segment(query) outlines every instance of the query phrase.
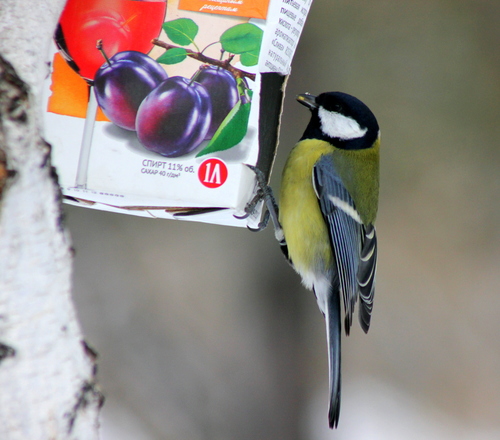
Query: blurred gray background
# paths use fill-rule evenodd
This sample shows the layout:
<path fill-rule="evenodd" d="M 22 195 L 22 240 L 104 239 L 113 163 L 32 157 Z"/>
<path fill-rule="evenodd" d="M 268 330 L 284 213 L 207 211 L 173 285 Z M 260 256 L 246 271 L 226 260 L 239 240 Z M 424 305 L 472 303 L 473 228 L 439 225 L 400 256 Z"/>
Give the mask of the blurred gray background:
<path fill-rule="evenodd" d="M 258 234 L 241 229 L 178 221 L 144 219 L 65 206 L 75 250 L 74 296 L 83 328 L 90 344 L 100 353 L 99 378 L 107 399 L 103 412 L 103 440 L 152 440 L 399 439 L 500 439 L 500 123 L 500 3 L 496 0 L 373 1 L 315 0 L 295 57 L 287 90 L 279 149 L 272 181 L 276 192 L 285 157 L 302 133 L 310 114 L 293 100 L 297 93 L 341 90 L 358 96 L 376 113 L 382 130 L 381 195 L 378 223 L 379 259 L 375 309 L 369 334 L 365 336 L 357 325 L 349 338 L 343 338 L 343 398 L 339 430 L 327 429 L 327 361 L 323 319 L 313 298 L 281 256 L 271 228 Z"/>

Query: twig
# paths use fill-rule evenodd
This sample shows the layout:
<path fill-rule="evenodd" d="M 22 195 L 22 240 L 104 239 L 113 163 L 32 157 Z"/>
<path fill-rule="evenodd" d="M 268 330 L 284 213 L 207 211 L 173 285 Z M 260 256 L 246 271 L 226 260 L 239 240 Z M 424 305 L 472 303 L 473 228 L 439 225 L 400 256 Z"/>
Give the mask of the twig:
<path fill-rule="evenodd" d="M 201 62 L 206 63 L 223 68 L 227 70 L 233 74 L 237 78 L 242 78 L 246 77 L 255 82 L 255 74 L 244 71 L 233 66 L 230 63 L 234 57 L 234 55 L 223 61 L 212 58 L 205 55 L 199 52 L 184 48 L 188 56 Z M 157 39 L 153 39 L 152 44 L 163 48 L 167 50 L 181 47 L 172 45 Z"/>

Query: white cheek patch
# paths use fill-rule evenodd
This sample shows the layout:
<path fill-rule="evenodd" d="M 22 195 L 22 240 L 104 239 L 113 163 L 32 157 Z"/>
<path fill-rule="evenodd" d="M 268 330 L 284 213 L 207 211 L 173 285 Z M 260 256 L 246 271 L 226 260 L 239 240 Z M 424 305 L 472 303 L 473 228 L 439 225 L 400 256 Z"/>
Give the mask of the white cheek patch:
<path fill-rule="evenodd" d="M 318 111 L 322 132 L 330 137 L 345 140 L 355 139 L 363 137 L 367 133 L 367 128 L 363 128 L 353 119 L 344 115 L 327 110 L 322 107 L 320 107 Z"/>

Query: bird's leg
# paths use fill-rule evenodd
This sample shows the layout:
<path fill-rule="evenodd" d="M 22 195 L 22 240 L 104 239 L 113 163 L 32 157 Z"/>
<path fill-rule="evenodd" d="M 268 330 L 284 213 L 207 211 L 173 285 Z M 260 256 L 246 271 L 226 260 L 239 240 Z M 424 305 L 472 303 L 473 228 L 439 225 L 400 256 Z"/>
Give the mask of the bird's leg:
<path fill-rule="evenodd" d="M 267 183 L 264 175 L 261 170 L 254 166 L 246 165 L 256 174 L 257 182 L 259 187 L 258 196 L 260 191 L 260 198 L 263 198 L 266 204 L 267 211 L 261 224 L 265 221 L 262 229 L 267 226 L 270 217 L 274 225 L 275 229 L 282 229 L 278 219 L 278 211 L 279 209 L 277 204 L 271 187 Z"/>
<path fill-rule="evenodd" d="M 263 218 L 256 228 L 247 228 L 254 232 L 258 232 L 266 228 L 270 217 L 269 207 L 269 202 L 276 207 L 272 209 L 278 209 L 271 189 L 267 184 L 263 173 L 256 167 L 250 165 L 246 165 L 256 174 L 258 186 L 256 194 L 253 198 L 245 207 L 245 214 L 241 216 L 235 216 L 235 218 L 244 219 L 250 216 L 254 212 L 257 205 L 264 199 L 266 206 Z"/>
<path fill-rule="evenodd" d="M 271 187 L 267 183 L 264 174 L 257 167 L 250 165 L 246 165 L 255 173 L 257 180 L 258 188 L 256 196 L 249 202 L 245 208 L 246 215 L 238 218 L 245 218 L 253 212 L 257 204 L 263 199 L 266 204 L 266 210 L 263 218 L 257 228 L 249 228 L 250 230 L 258 232 L 264 229 L 267 225 L 271 217 L 275 231 L 275 235 L 280 243 L 283 241 L 283 235 L 282 228 L 279 222 L 278 215 L 278 207 Z"/>

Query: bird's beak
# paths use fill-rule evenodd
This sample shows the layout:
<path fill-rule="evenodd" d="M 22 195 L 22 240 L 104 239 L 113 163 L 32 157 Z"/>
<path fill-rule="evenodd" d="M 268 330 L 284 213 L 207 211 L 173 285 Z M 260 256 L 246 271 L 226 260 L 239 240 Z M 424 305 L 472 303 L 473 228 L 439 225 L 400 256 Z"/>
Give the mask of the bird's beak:
<path fill-rule="evenodd" d="M 301 94 L 297 95 L 296 100 L 300 103 L 312 110 L 316 109 L 318 106 L 316 102 L 316 97 L 308 93 L 303 93 L 305 94 Z"/>

